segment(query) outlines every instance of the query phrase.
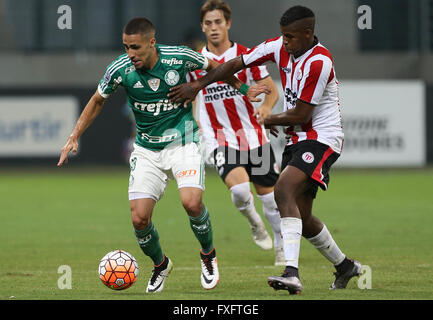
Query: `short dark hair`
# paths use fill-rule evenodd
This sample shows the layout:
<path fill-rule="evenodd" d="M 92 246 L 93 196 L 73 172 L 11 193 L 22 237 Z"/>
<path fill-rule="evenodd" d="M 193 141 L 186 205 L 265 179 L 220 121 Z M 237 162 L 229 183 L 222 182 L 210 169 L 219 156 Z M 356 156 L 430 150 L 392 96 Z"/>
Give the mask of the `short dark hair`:
<path fill-rule="evenodd" d="M 290 8 L 284 13 L 280 20 L 280 25 L 282 26 L 286 26 L 298 20 L 306 18 L 314 18 L 315 16 L 312 10 L 308 8 L 303 6 L 298 5 Z"/>
<path fill-rule="evenodd" d="M 202 6 L 200 10 L 200 22 L 203 22 L 204 16 L 205 16 L 207 12 L 215 10 L 221 10 L 223 13 L 225 20 L 228 21 L 231 19 L 231 9 L 229 5 L 225 2 L 221 0 L 207 0 Z"/>
<path fill-rule="evenodd" d="M 129 35 L 136 34 L 140 34 L 145 35 L 151 33 L 155 33 L 155 28 L 152 23 L 152 22 L 147 19 L 148 18 L 140 17 L 136 17 L 129 21 L 126 25 L 123 30 L 123 33 Z"/>

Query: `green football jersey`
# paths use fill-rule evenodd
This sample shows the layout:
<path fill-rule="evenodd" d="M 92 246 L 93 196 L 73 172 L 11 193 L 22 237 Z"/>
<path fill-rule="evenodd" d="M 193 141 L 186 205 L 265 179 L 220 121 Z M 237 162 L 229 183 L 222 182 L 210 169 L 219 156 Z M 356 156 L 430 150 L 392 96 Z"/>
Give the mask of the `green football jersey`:
<path fill-rule="evenodd" d="M 186 82 L 188 73 L 197 69 L 206 69 L 209 61 L 202 54 L 184 46 L 169 46 L 157 44 L 156 49 L 159 56 L 158 61 L 152 69 L 136 69 L 126 54 L 121 55 L 107 67 L 104 77 L 99 81 L 98 92 L 106 99 L 120 85 L 126 89 L 127 101 L 135 116 L 137 134 L 135 142 L 142 147 L 153 150 L 161 150 L 170 144 L 182 144 L 199 141 L 198 126 L 193 116 L 191 102 L 186 108 L 180 103 L 172 103 L 167 96 L 170 88 Z"/>

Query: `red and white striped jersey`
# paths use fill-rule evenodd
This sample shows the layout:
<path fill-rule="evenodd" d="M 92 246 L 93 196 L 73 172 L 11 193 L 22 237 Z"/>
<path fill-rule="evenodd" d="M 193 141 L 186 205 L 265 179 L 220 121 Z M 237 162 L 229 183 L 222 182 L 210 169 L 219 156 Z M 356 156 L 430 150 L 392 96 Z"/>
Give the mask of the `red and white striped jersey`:
<path fill-rule="evenodd" d="M 257 148 L 269 141 L 264 128 L 253 115 L 254 107 L 247 97 L 243 95 L 237 90 L 224 82 L 217 82 L 209 85 L 200 92 L 197 101 L 197 107 L 199 111 L 199 119 L 202 129 L 207 151 L 210 152 L 220 146 L 227 146 L 237 150 L 248 150 Z M 228 61 L 249 50 L 247 48 L 237 43 L 233 43 L 233 45 L 220 56 L 215 55 L 204 47 L 200 51 L 203 55 L 220 63 Z M 250 85 L 252 81 L 257 81 L 269 76 L 268 72 L 265 66 L 255 66 L 255 67 L 244 69 L 234 75 L 243 82 Z M 197 70 L 190 74 L 194 80 L 206 75 L 206 70 Z"/>
<path fill-rule="evenodd" d="M 268 61 L 272 61 L 278 65 L 284 92 L 284 110 L 295 108 L 297 98 L 315 106 L 311 120 L 303 125 L 289 126 L 285 132 L 291 135 L 288 145 L 305 140 L 316 140 L 329 146 L 337 153 L 341 153 L 343 144 L 344 136 L 342 129 L 338 90 L 338 82 L 336 78 L 332 56 L 328 50 L 315 39 L 315 45 L 302 55 L 296 58 L 285 50 L 282 36 L 270 39 L 253 48 L 241 56 L 247 67 L 258 66 Z"/>

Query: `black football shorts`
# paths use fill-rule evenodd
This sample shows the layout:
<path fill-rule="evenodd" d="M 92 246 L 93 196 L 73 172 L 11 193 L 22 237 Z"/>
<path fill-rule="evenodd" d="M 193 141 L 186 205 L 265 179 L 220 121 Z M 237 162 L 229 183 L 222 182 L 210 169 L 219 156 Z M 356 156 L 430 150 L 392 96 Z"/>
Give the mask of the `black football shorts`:
<path fill-rule="evenodd" d="M 224 181 L 230 171 L 238 167 L 244 167 L 248 174 L 251 182 L 263 186 L 273 186 L 275 185 L 279 175 L 279 168 L 277 162 L 276 162 L 274 153 L 270 143 L 267 143 L 262 146 L 248 151 L 241 151 L 225 146 L 218 147 L 214 151 L 214 162 L 217 172 Z"/>
<path fill-rule="evenodd" d="M 298 168 L 311 178 L 312 184 L 310 190 L 307 191 L 315 198 L 319 187 L 326 191 L 330 180 L 329 171 L 334 162 L 338 159 L 339 154 L 335 152 L 327 145 L 314 140 L 305 140 L 295 144 L 289 145 L 285 147 L 282 157 L 281 172 L 289 165 Z"/>

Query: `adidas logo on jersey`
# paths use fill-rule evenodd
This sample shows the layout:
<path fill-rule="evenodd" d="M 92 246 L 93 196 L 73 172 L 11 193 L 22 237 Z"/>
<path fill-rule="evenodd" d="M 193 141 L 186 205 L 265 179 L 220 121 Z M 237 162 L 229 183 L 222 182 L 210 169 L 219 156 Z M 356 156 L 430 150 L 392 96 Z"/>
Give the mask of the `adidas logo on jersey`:
<path fill-rule="evenodd" d="M 138 81 L 134 84 L 133 88 L 144 88 L 144 86 L 140 83 L 142 82 Z"/>

